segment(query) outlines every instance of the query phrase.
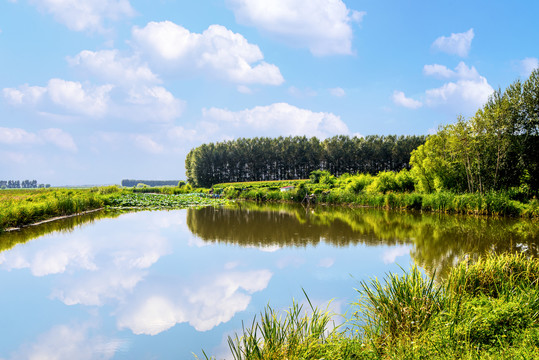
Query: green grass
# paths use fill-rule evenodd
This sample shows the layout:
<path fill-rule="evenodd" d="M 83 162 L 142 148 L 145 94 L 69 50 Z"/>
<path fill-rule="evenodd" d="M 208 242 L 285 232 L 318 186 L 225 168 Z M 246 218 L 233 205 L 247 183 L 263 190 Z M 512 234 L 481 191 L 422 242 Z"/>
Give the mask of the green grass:
<path fill-rule="evenodd" d="M 98 209 L 103 207 L 107 197 L 111 194 L 122 192 L 118 187 L 103 187 L 102 188 L 82 189 L 43 189 L 21 190 L 4 190 L 0 191 L 0 231 L 7 228 L 14 227 L 19 227 L 51 218 L 81 213 L 90 210 Z"/>
<path fill-rule="evenodd" d="M 332 327 L 333 314 L 314 308 L 300 316 L 302 309 L 294 302 L 292 307 L 281 317 L 269 305 L 262 313 L 259 320 L 255 319 L 250 327 L 243 328 L 242 333 L 229 338 L 229 345 L 233 359 L 287 359 L 292 360 L 325 359 L 539 359 L 539 260 L 521 255 L 493 255 L 480 259 L 474 264 L 464 262 L 456 266 L 447 278 L 437 282 L 423 276 L 415 266 L 405 275 L 388 274 L 383 282 L 376 279 L 360 283 L 358 300 L 349 311 L 354 314 L 342 326 Z"/>
<path fill-rule="evenodd" d="M 114 186 L 106 186 L 87 189 L 61 189 L 63 188 L 0 190 L 0 232 L 10 228 L 16 228 L 53 218 L 79 214 L 91 210 L 99 209 L 105 207 L 126 208 L 161 209 L 183 208 L 193 206 L 219 205 L 227 202 L 223 199 L 213 199 L 202 193 L 195 193 L 185 194 L 186 188 L 176 188 L 181 194 L 175 195 L 167 193 L 171 191 L 168 187 L 148 188 L 159 194 L 149 193 L 133 193 L 133 189 Z"/>

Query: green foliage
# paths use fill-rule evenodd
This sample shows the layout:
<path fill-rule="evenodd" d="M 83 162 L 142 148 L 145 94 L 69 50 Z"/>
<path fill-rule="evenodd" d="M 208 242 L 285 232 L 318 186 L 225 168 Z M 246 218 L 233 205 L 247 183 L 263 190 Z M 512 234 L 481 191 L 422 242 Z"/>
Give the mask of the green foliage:
<path fill-rule="evenodd" d="M 227 203 L 221 199 L 208 198 L 205 194 L 196 193 L 176 195 L 152 194 L 142 194 L 134 193 L 132 194 L 123 194 L 109 198 L 105 201 L 107 206 L 115 208 L 134 208 L 157 209 L 171 209 L 184 208 L 194 206 L 202 206 L 217 205 Z"/>
<path fill-rule="evenodd" d="M 504 91 L 498 91 L 493 94 L 483 108 L 479 109 L 473 117 L 467 120 L 459 118 L 457 122 L 440 128 L 437 134 L 430 136 L 425 143 L 412 152 L 410 162 L 417 190 L 426 193 L 441 191 L 479 193 L 483 194 L 494 191 L 506 191 L 516 187 L 528 199 L 539 194 L 539 70 L 536 69 L 524 83 L 517 81 L 512 84 Z"/>
<path fill-rule="evenodd" d="M 228 339 L 233 359 L 484 359 L 531 359 L 539 357 L 539 259 L 527 259 L 521 255 L 490 256 L 480 259 L 476 264 L 460 263 L 450 274 L 448 278 L 437 283 L 423 276 L 416 266 L 401 276 L 389 273 L 384 283 L 377 280 L 361 283 L 360 300 L 352 306 L 355 311 L 352 318 L 341 327 L 330 329 L 330 314 L 313 310 L 313 316 L 299 316 L 298 306 L 295 302 L 284 320 L 269 307 L 262 313 L 259 321 L 254 320 L 250 328 L 243 328 L 243 334 Z"/>

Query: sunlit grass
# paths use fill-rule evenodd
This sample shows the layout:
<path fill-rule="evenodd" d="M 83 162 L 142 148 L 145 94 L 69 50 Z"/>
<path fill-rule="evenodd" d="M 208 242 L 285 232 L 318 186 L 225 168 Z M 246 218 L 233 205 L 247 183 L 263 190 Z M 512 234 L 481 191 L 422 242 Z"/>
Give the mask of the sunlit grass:
<path fill-rule="evenodd" d="M 294 302 L 285 317 L 280 317 L 268 306 L 256 320 L 239 335 L 229 338 L 230 351 L 235 360 L 266 359 L 495 359 L 539 359 L 539 260 L 527 258 L 522 255 L 492 255 L 481 259 L 474 264 L 464 262 L 457 265 L 447 278 L 438 282 L 423 276 L 416 266 L 403 275 L 389 274 L 384 281 L 373 280 L 360 283 L 359 293 L 360 299 L 353 305 L 354 315 L 340 327 L 331 327 L 332 314 L 313 308 L 311 314 L 298 315 L 302 309 Z"/>

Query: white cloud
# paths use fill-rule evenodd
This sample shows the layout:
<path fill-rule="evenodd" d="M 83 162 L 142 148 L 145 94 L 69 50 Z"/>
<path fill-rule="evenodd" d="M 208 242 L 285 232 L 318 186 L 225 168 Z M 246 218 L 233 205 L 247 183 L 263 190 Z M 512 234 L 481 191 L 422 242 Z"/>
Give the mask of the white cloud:
<path fill-rule="evenodd" d="M 23 129 L 17 128 L 6 128 L 0 127 L 0 143 L 11 145 L 26 144 L 39 144 L 50 143 L 64 150 L 73 151 L 73 152 L 77 151 L 77 147 L 71 135 L 60 129 L 52 128 L 41 130 L 37 134 L 28 132 Z"/>
<path fill-rule="evenodd" d="M 3 95 L 10 104 L 17 106 L 39 107 L 44 104 L 45 100 L 49 101 L 49 105 L 53 105 L 73 113 L 83 115 L 101 117 L 106 111 L 108 106 L 109 94 L 113 87 L 112 85 L 106 85 L 95 87 L 84 86 L 78 82 L 68 81 L 60 79 L 50 79 L 46 87 L 22 85 L 18 89 L 8 88 L 3 88 Z"/>
<path fill-rule="evenodd" d="M 6 99 L 10 104 L 15 105 L 33 105 L 40 101 L 43 96 L 46 92 L 48 88 L 37 86 L 30 86 L 26 84 L 17 89 L 11 88 L 3 88 L 3 94 Z"/>
<path fill-rule="evenodd" d="M 437 64 L 429 65 L 424 65 L 423 73 L 428 76 L 434 76 L 440 78 L 447 78 L 470 79 L 479 79 L 480 76 L 475 67 L 468 67 L 464 62 L 460 62 L 456 67 L 455 70 L 449 70 L 446 66 Z"/>
<path fill-rule="evenodd" d="M 449 78 L 454 76 L 454 72 L 446 67 L 447 66 L 437 64 L 433 64 L 431 65 L 425 65 L 423 69 L 423 73 L 428 76 L 435 76 L 441 78 Z"/>
<path fill-rule="evenodd" d="M 164 88 L 160 86 L 155 86 L 151 87 L 145 86 L 140 87 L 135 87 L 129 90 L 127 100 L 126 98 L 127 105 L 120 110 L 125 114 L 129 112 L 131 119 L 150 120 L 164 122 L 172 121 L 181 115 L 185 106 L 185 102 L 174 97 L 174 95 Z"/>
<path fill-rule="evenodd" d="M 252 94 L 253 91 L 248 87 L 244 85 L 238 85 L 237 89 L 238 91 L 239 92 L 245 94 Z"/>
<path fill-rule="evenodd" d="M 51 79 L 48 84 L 47 90 L 49 96 L 53 103 L 63 108 L 74 112 L 80 114 L 99 117 L 104 115 L 107 110 L 109 98 L 109 92 L 113 89 L 113 85 L 108 85 L 86 88 L 79 82 L 68 81 L 60 79 Z"/>
<path fill-rule="evenodd" d="M 150 22 L 143 28 L 134 27 L 132 33 L 137 45 L 141 51 L 152 59 L 157 65 L 172 71 L 187 71 L 196 70 L 238 84 L 253 84 L 280 85 L 284 80 L 278 67 L 263 61 L 263 55 L 258 46 L 249 43 L 241 34 L 235 33 L 220 25 L 212 25 L 201 34 L 193 33 L 181 26 L 169 21 Z"/>
<path fill-rule="evenodd" d="M 183 142 L 187 141 L 191 141 L 197 138 L 198 134 L 196 130 L 192 129 L 187 129 L 181 126 L 176 126 L 171 128 L 167 131 L 167 135 L 170 139 L 175 141 L 179 140 Z"/>
<path fill-rule="evenodd" d="M 54 128 L 44 130 L 40 131 L 41 137 L 47 142 L 49 142 L 65 150 L 76 152 L 77 151 L 77 147 L 71 135 L 67 133 L 60 129 Z"/>
<path fill-rule="evenodd" d="M 392 98 L 394 103 L 400 106 L 407 107 L 405 108 L 415 109 L 419 108 L 423 105 L 421 101 L 418 101 L 411 98 L 407 98 L 404 93 L 405 92 L 399 91 L 394 91 Z"/>
<path fill-rule="evenodd" d="M 329 90 L 331 94 L 332 95 L 336 97 L 342 97 L 346 95 L 346 94 L 345 90 L 339 87 L 335 87 L 337 88 L 333 88 L 329 89 Z"/>
<path fill-rule="evenodd" d="M 79 31 L 95 31 L 102 32 L 105 30 L 104 25 L 104 20 L 111 20 L 115 21 L 125 17 L 133 16 L 135 13 L 128 0 L 29 0 L 39 8 L 53 15 L 57 22 L 62 23 L 72 30 Z"/>
<path fill-rule="evenodd" d="M 448 37 L 442 36 L 436 39 L 432 45 L 437 50 L 450 54 L 457 55 L 461 57 L 466 57 L 468 54 L 471 47 L 471 43 L 474 37 L 474 33 L 473 28 L 466 32 L 460 33 L 453 33 Z"/>
<path fill-rule="evenodd" d="M 426 65 L 423 72 L 427 75 L 435 75 L 442 74 L 446 77 L 456 79 L 456 81 L 449 82 L 438 88 L 430 89 L 425 92 L 426 97 L 425 102 L 428 106 L 447 106 L 452 109 L 458 109 L 465 112 L 473 113 L 487 101 L 489 96 L 493 93 L 494 89 L 488 84 L 487 79 L 479 74 L 475 67 L 469 67 L 461 61 L 454 70 L 450 70 L 441 65 Z"/>
<path fill-rule="evenodd" d="M 115 92 L 115 96 L 111 99 L 112 91 L 116 86 L 110 84 L 97 86 L 59 79 L 51 79 L 46 87 L 24 85 L 17 88 L 3 88 L 4 99 L 13 106 L 34 108 L 39 115 L 57 120 L 74 119 L 80 115 L 90 119 L 101 118 L 107 115 L 117 118 L 140 121 L 169 122 L 181 116 L 185 106 L 185 101 L 175 98 L 173 94 L 161 86 L 147 85 L 143 82 L 157 79 L 143 69 L 138 73 L 136 68 L 125 68 L 113 74 L 111 68 L 121 67 L 122 61 L 107 69 L 111 71 L 109 80 L 116 80 L 127 87 L 121 87 Z M 137 77 L 142 82 L 137 84 Z M 92 65 L 97 68 L 97 62 Z"/>
<path fill-rule="evenodd" d="M 361 21 L 365 13 L 348 9 L 341 0 L 312 0 L 308 1 L 298 0 L 228 0 L 228 4 L 232 9 L 238 22 L 255 27 L 274 36 L 283 41 L 301 47 L 306 47 L 315 55 L 319 56 L 337 54 L 351 54 L 353 33 L 351 23 Z"/>
<path fill-rule="evenodd" d="M 133 135 L 133 140 L 136 146 L 145 151 L 149 153 L 155 154 L 159 154 L 163 152 L 164 151 L 164 147 L 160 144 L 153 140 L 150 136 L 144 135 L 138 134 L 140 135 Z"/>
<path fill-rule="evenodd" d="M 68 57 L 68 62 L 73 66 L 80 68 L 86 73 L 90 73 L 108 82 L 131 86 L 138 83 L 159 83 L 162 81 L 151 70 L 147 64 L 142 64 L 136 56 L 128 57 L 122 57 L 117 49 L 112 50 L 103 50 L 94 52 L 86 50 L 82 51 L 74 57 Z"/>
<path fill-rule="evenodd" d="M 314 90 L 310 88 L 300 89 L 294 86 L 290 86 L 288 89 L 288 93 L 293 96 L 300 98 L 311 97 L 317 96 L 317 92 Z"/>
<path fill-rule="evenodd" d="M 486 78 L 480 75 L 476 68 L 467 66 L 464 62 L 460 62 L 453 70 L 439 64 L 425 65 L 422 72 L 427 76 L 431 76 L 443 79 L 452 79 L 453 81 L 447 82 L 440 87 L 426 90 L 421 103 L 420 101 L 407 98 L 403 92 L 395 91 L 393 95 L 393 101 L 399 105 L 411 108 L 415 108 L 419 107 L 423 104 L 432 107 L 440 107 L 448 109 L 451 113 L 458 113 L 466 115 L 471 115 L 486 102 L 494 90 L 488 83 Z"/>
<path fill-rule="evenodd" d="M 520 61 L 520 69 L 521 75 L 527 78 L 531 75 L 532 71 L 539 68 L 539 59 L 537 58 L 531 57 L 527 57 Z"/>
<path fill-rule="evenodd" d="M 35 134 L 26 132 L 24 129 L 16 128 L 6 128 L 0 127 L 0 143 L 9 144 L 7 145 L 28 143 L 30 144 L 34 143 L 39 142 L 39 138 Z"/>
<path fill-rule="evenodd" d="M 253 108 L 235 112 L 224 109 L 217 108 L 203 109 L 203 115 L 206 119 L 217 121 L 217 125 L 222 124 L 226 124 L 227 129 L 233 128 L 250 131 L 251 136 L 264 136 L 297 135 L 315 136 L 322 138 L 338 134 L 348 134 L 349 131 L 347 126 L 338 116 L 331 113 L 317 112 L 313 112 L 305 109 L 301 109 L 286 103 L 277 103 L 267 106 L 258 106 Z"/>

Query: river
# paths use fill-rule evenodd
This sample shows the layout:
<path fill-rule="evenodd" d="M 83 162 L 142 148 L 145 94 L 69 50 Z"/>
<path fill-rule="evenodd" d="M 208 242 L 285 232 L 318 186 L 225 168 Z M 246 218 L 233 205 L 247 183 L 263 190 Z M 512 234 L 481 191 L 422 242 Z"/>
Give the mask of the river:
<path fill-rule="evenodd" d="M 1 324 L 0 359 L 194 359 L 193 353 L 202 356 L 202 349 L 220 359 L 228 358 L 227 337 L 237 332 L 268 304 L 277 309 L 285 309 L 292 304 L 292 299 L 305 303 L 304 290 L 315 305 L 343 314 L 358 297 L 359 282 L 391 272 L 401 272 L 416 262 L 426 274 L 442 277 L 464 256 L 472 258 L 491 252 L 524 252 L 536 257 L 539 250 L 539 227 L 536 221 L 411 213 L 323 206 L 308 208 L 298 205 L 241 203 L 230 207 L 136 212 L 105 211 L 48 223 L 0 235 L 0 320 Z"/>

